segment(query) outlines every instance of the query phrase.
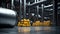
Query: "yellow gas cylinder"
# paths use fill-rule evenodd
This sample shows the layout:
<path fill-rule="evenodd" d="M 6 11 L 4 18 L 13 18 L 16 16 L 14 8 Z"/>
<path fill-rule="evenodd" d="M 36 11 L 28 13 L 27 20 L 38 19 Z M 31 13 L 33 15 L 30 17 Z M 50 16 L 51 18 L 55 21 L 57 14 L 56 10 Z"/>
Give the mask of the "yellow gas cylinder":
<path fill-rule="evenodd" d="M 51 23 L 49 19 L 47 22 L 47 23 L 49 27 Z"/>
<path fill-rule="evenodd" d="M 40 22 L 40 26 L 43 26 L 43 22 Z"/>
<path fill-rule="evenodd" d="M 34 25 L 37 26 L 36 22 Z"/>
<path fill-rule="evenodd" d="M 30 20 L 28 18 L 27 20 L 28 24 L 30 24 Z"/>
<path fill-rule="evenodd" d="M 40 23 L 40 21 L 36 21 L 36 26 L 40 26 L 41 21 Z"/>
<path fill-rule="evenodd" d="M 28 25 L 23 24 L 23 27 L 26 27 Z"/>
<path fill-rule="evenodd" d="M 35 26 L 36 24 L 37 23 L 33 22 L 32 26 Z"/>
<path fill-rule="evenodd" d="M 30 20 L 28 19 L 24 19 L 21 21 L 23 24 L 23 26 L 30 26 Z"/>
<path fill-rule="evenodd" d="M 35 26 L 35 23 L 33 23 L 32 26 Z"/>
<path fill-rule="evenodd" d="M 36 22 L 35 22 L 31 25 L 33 26 L 37 26 Z"/>
<path fill-rule="evenodd" d="M 31 26 L 30 21 L 31 20 L 27 19 L 27 23 L 28 21 L 27 26 Z"/>
<path fill-rule="evenodd" d="M 18 26 L 20 26 L 20 22 L 18 22 Z"/>
<path fill-rule="evenodd" d="M 18 21 L 18 26 L 22 26 L 23 25 L 19 22 Z"/>
<path fill-rule="evenodd" d="M 50 21 L 48 20 L 49 21 L 44 21 L 44 26 L 50 26 Z"/>
<path fill-rule="evenodd" d="M 23 18 L 21 21 L 22 25 L 23 23 Z"/>
<path fill-rule="evenodd" d="M 36 21 L 35 23 L 40 23 L 40 21 Z"/>
<path fill-rule="evenodd" d="M 40 26 L 40 21 L 35 21 L 37 22 L 34 22 L 32 26 Z"/>
<path fill-rule="evenodd" d="M 25 23 L 26 19 L 22 19 L 21 22 L 21 23 Z"/>

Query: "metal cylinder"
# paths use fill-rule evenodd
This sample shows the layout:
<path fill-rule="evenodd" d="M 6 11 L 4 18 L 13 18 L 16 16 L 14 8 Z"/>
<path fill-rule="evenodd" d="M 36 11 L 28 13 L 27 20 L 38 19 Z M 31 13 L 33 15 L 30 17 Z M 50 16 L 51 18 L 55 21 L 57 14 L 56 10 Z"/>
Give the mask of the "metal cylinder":
<path fill-rule="evenodd" d="M 17 13 L 15 11 L 3 8 L 0 8 L 0 26 L 6 27 L 10 27 L 11 26 L 12 27 L 16 25 L 17 23 Z"/>

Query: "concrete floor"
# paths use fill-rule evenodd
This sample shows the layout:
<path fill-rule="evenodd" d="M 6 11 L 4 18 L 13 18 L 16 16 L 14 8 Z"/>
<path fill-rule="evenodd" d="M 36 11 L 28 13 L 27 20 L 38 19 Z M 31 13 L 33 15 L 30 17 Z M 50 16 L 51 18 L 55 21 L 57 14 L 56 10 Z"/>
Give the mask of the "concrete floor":
<path fill-rule="evenodd" d="M 60 28 L 54 27 L 16 27 L 14 28 L 10 28 L 4 29 L 0 29 L 0 34 L 59 34 L 60 30 Z"/>
<path fill-rule="evenodd" d="M 17 34 L 56 34 L 56 28 L 54 27 L 19 27 L 18 31 L 19 29 L 19 33 Z"/>

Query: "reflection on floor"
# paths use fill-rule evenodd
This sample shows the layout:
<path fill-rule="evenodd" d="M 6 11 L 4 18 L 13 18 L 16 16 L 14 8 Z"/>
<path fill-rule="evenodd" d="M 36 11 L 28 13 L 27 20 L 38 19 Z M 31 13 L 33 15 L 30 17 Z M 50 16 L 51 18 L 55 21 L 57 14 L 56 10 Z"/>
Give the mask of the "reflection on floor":
<path fill-rule="evenodd" d="M 55 31 L 56 33 L 56 28 L 54 27 L 18 27 L 18 33 L 21 34 L 56 34 Z"/>

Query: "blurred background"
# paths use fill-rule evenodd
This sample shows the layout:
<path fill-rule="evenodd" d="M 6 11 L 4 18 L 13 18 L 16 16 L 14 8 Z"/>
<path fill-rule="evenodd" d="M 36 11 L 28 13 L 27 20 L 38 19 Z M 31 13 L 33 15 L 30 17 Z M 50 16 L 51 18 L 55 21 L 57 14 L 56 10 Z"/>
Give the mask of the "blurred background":
<path fill-rule="evenodd" d="M 18 28 L 18 32 L 20 32 L 17 34 L 21 34 L 19 33 L 23 34 L 27 34 L 27 33 L 30 34 L 41 34 L 39 33 L 44 34 L 44 33 L 49 34 L 56 34 L 56 27 L 60 26 L 60 1 L 58 0 L 0 0 L 0 8 L 5 8 L 13 10 L 17 12 L 18 23 L 17 24 Z M 25 33 L 21 33 L 24 32 L 25 32 Z M 40 31 L 41 31 L 41 32 L 40 33 Z"/>

